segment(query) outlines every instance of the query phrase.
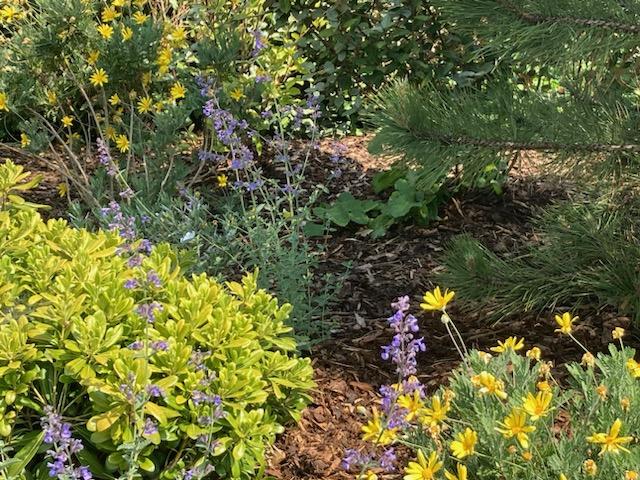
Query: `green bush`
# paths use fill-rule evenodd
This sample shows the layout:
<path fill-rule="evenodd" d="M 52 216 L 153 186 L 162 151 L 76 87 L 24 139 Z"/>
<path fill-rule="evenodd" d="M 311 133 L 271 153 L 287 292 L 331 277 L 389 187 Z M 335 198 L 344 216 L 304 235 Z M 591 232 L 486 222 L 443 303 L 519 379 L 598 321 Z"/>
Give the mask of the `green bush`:
<path fill-rule="evenodd" d="M 0 445 L 0 478 L 40 478 L 47 475 L 47 461 L 39 419 L 52 408 L 72 425 L 74 435 L 84 440 L 84 449 L 77 453 L 77 461 L 88 466 L 96 479 L 121 475 L 125 478 L 174 478 L 188 470 L 199 472 L 194 478 L 200 478 L 212 468 L 221 478 L 253 478 L 257 468 L 264 464 L 264 450 L 288 419 L 297 419 L 308 398 L 306 392 L 313 386 L 310 362 L 295 355 L 295 341 L 286 335 L 292 330 L 284 324 L 291 306 L 279 306 L 275 298 L 256 287 L 256 275 L 246 276 L 241 283 L 229 283 L 224 286 L 203 274 L 184 279 L 172 248 L 161 244 L 144 253 L 147 246 L 138 242 L 124 243 L 120 235 L 69 228 L 64 220 L 43 221 L 32 205 L 23 201 L 18 194 L 30 186 L 22 169 L 9 162 L 0 167 Z"/>

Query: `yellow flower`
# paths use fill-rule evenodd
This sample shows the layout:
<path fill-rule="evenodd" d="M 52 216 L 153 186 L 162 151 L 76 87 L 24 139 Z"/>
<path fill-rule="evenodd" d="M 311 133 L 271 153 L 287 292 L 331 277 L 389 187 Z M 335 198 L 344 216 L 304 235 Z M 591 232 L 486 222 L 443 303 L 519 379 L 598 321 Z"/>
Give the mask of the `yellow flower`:
<path fill-rule="evenodd" d="M 447 288 L 443 295 L 439 286 L 438 286 L 431 292 L 426 292 L 423 297 L 424 303 L 420 304 L 421 308 L 428 311 L 444 310 L 448 303 L 454 298 L 455 292 L 453 291 L 449 292 Z"/>
<path fill-rule="evenodd" d="M 121 101 L 121 100 L 117 93 L 114 93 L 109 99 L 109 103 L 113 106 L 118 105 Z"/>
<path fill-rule="evenodd" d="M 639 363 L 632 358 L 631 358 L 627 360 L 626 365 L 627 368 L 632 377 L 636 378 L 640 378 L 640 363 Z"/>
<path fill-rule="evenodd" d="M 217 176 L 217 181 L 218 187 L 223 188 L 225 188 L 228 184 L 228 178 L 226 175 L 222 174 Z"/>
<path fill-rule="evenodd" d="M 422 424 L 426 426 L 434 426 L 444 421 L 450 409 L 450 405 L 447 401 L 443 404 L 439 396 L 434 395 L 431 400 L 431 406 L 423 409 L 419 415 L 419 419 Z"/>
<path fill-rule="evenodd" d="M 622 338 L 623 337 L 625 333 L 625 329 L 620 327 L 616 327 L 612 332 L 612 337 L 614 340 L 618 340 Z"/>
<path fill-rule="evenodd" d="M 598 468 L 596 462 L 591 459 L 587 459 L 583 464 L 583 469 L 586 474 L 591 476 L 595 476 L 597 473 Z"/>
<path fill-rule="evenodd" d="M 46 91 L 45 89 L 45 95 L 46 93 L 48 103 L 51 105 L 55 105 L 57 101 L 57 94 L 53 91 L 47 89 Z"/>
<path fill-rule="evenodd" d="M 68 191 L 68 187 L 66 183 L 62 182 L 63 183 L 59 183 L 57 186 L 58 193 L 60 197 L 64 197 L 67 193 Z"/>
<path fill-rule="evenodd" d="M 30 139 L 26 133 L 22 132 L 21 135 L 21 147 L 24 148 L 25 148 L 29 146 L 31 142 Z"/>
<path fill-rule="evenodd" d="M 7 96 L 5 92 L 0 92 L 0 110 L 9 111 L 7 99 Z"/>
<path fill-rule="evenodd" d="M 409 462 L 408 466 L 404 468 L 406 475 L 402 478 L 405 480 L 432 480 L 435 478 L 435 474 L 442 468 L 443 462 L 439 461 L 436 452 L 431 452 L 428 461 L 420 449 L 418 450 L 417 457 L 417 462 Z"/>
<path fill-rule="evenodd" d="M 515 437 L 522 447 L 526 450 L 529 446 L 528 433 L 535 431 L 537 427 L 526 424 L 527 418 L 526 414 L 522 409 L 516 408 L 511 411 L 511 412 L 504 420 L 503 422 L 498 422 L 502 428 L 495 428 L 495 430 L 502 434 L 506 438 L 510 438 Z"/>
<path fill-rule="evenodd" d="M 362 439 L 366 441 L 374 442 L 380 445 L 387 445 L 393 442 L 397 435 L 397 428 L 388 429 L 383 426 L 381 417 L 375 406 L 372 410 L 372 417 L 366 425 L 362 426 L 362 430 L 363 434 Z"/>
<path fill-rule="evenodd" d="M 624 480 L 638 480 L 640 476 L 636 471 L 627 470 L 626 472 L 625 470 L 625 475 Z"/>
<path fill-rule="evenodd" d="M 589 352 L 587 352 L 582 356 L 581 363 L 582 365 L 593 368 L 595 366 L 596 360 L 594 356 L 594 355 Z"/>
<path fill-rule="evenodd" d="M 483 370 L 481 373 L 472 377 L 471 382 L 478 388 L 480 393 L 484 395 L 485 394 L 494 395 L 503 400 L 507 398 L 507 394 L 504 390 L 504 384 L 501 380 L 497 379 L 491 374 Z"/>
<path fill-rule="evenodd" d="M 549 383 L 546 381 L 541 381 L 536 384 L 537 389 L 542 392 L 547 392 L 551 391 L 551 387 Z"/>
<path fill-rule="evenodd" d="M 113 6 L 117 7 L 121 7 L 125 6 L 128 2 L 128 0 L 113 0 L 112 3 Z"/>
<path fill-rule="evenodd" d="M 124 153 L 128 151 L 130 147 L 129 141 L 126 135 L 118 135 L 115 140 L 116 144 L 116 145 L 120 151 L 120 152 Z"/>
<path fill-rule="evenodd" d="M 71 127 L 73 123 L 74 119 L 73 117 L 66 115 L 62 118 L 62 123 L 64 127 Z"/>
<path fill-rule="evenodd" d="M 378 476 L 371 470 L 367 470 L 364 475 L 363 479 L 366 480 L 378 480 Z"/>
<path fill-rule="evenodd" d="M 515 337 L 511 337 L 507 338 L 504 342 L 498 341 L 498 346 L 490 348 L 490 350 L 499 353 L 503 353 L 509 350 L 516 351 L 521 350 L 524 346 L 524 337 L 519 340 Z"/>
<path fill-rule="evenodd" d="M 478 351 L 478 355 L 482 361 L 486 364 L 489 364 L 491 360 L 493 357 L 490 353 L 482 351 Z"/>
<path fill-rule="evenodd" d="M 145 96 L 140 99 L 137 104 L 138 111 L 143 114 L 148 112 L 152 110 L 153 106 L 153 102 L 151 98 L 149 96 Z"/>
<path fill-rule="evenodd" d="M 244 94 L 241 88 L 238 87 L 230 92 L 229 95 L 231 98 L 237 101 L 238 101 L 244 97 Z"/>
<path fill-rule="evenodd" d="M 149 72 L 144 72 L 142 76 L 142 83 L 144 86 L 148 86 L 151 82 L 152 78 L 152 76 L 151 72 L 147 71 Z"/>
<path fill-rule="evenodd" d="M 103 23 L 108 23 L 112 22 L 118 18 L 121 14 L 117 11 L 115 7 L 111 6 L 104 8 L 104 9 L 101 16 Z"/>
<path fill-rule="evenodd" d="M 97 28 L 97 29 L 99 33 L 103 38 L 107 40 L 111 38 L 113 34 L 113 30 L 114 31 L 112 26 L 108 24 L 100 24 Z"/>
<path fill-rule="evenodd" d="M 596 388 L 596 392 L 603 400 L 607 398 L 606 397 L 608 393 L 608 389 L 605 385 L 601 384 Z"/>
<path fill-rule="evenodd" d="M 11 23 L 12 21 L 20 19 L 20 18 L 25 15 L 21 13 L 19 9 L 9 5 L 5 5 L 0 11 L 0 19 L 7 23 Z"/>
<path fill-rule="evenodd" d="M 470 428 L 466 428 L 464 432 L 460 432 L 455 436 L 456 440 L 452 441 L 450 445 L 450 448 L 454 457 L 458 459 L 462 459 L 475 453 L 475 447 L 478 437 L 477 433 Z"/>
<path fill-rule="evenodd" d="M 621 451 L 628 452 L 627 448 L 621 446 L 632 441 L 633 437 L 630 436 L 626 437 L 619 437 L 620 430 L 622 426 L 622 423 L 620 419 L 616 419 L 610 429 L 608 433 L 596 433 L 586 438 L 588 442 L 601 445 L 600 455 L 609 452 L 616 454 Z"/>
<path fill-rule="evenodd" d="M 550 411 L 549 407 L 552 399 L 552 394 L 549 392 L 540 391 L 535 396 L 530 392 L 523 400 L 523 408 L 530 416 L 532 421 L 536 421 L 540 418 L 547 416 Z"/>
<path fill-rule="evenodd" d="M 183 26 L 177 26 L 172 32 L 169 37 L 169 38 L 174 44 L 179 45 L 183 44 L 186 40 L 187 36 L 186 32 Z"/>
<path fill-rule="evenodd" d="M 113 126 L 109 125 L 105 130 L 105 135 L 111 140 L 115 140 L 117 136 L 115 128 Z"/>
<path fill-rule="evenodd" d="M 406 419 L 407 421 L 411 421 L 418 416 L 418 415 L 424 407 L 424 404 L 421 398 L 419 390 L 414 390 L 413 394 L 401 395 L 397 398 L 397 405 L 406 410 L 407 410 Z"/>
<path fill-rule="evenodd" d="M 522 457 L 525 461 L 529 462 L 532 460 L 533 456 L 533 454 L 529 451 L 527 450 L 522 453 Z"/>
<path fill-rule="evenodd" d="M 158 57 L 156 61 L 159 67 L 159 73 L 166 73 L 168 70 L 171 63 L 172 55 L 172 49 L 169 47 L 163 47 L 158 53 Z"/>
<path fill-rule="evenodd" d="M 143 8 L 144 6 L 147 2 L 147 0 L 134 0 L 134 4 L 139 8 Z"/>
<path fill-rule="evenodd" d="M 94 51 L 90 52 L 87 58 L 87 63 L 92 66 L 96 64 L 99 58 L 100 54 L 100 52 L 96 50 L 97 51 Z"/>
<path fill-rule="evenodd" d="M 629 410 L 630 406 L 630 399 L 626 397 L 625 397 L 620 400 L 620 405 L 622 410 L 626 412 L 627 411 Z"/>
<path fill-rule="evenodd" d="M 536 346 L 532 348 L 526 352 L 526 357 L 531 359 L 534 360 L 539 361 L 541 357 L 541 352 L 540 348 Z"/>
<path fill-rule="evenodd" d="M 171 87 L 170 92 L 170 98 L 175 101 L 177 100 L 185 97 L 186 91 L 185 87 L 183 86 L 181 82 L 177 82 Z"/>
<path fill-rule="evenodd" d="M 90 82 L 93 86 L 97 86 L 101 87 L 105 84 L 108 83 L 108 76 L 105 70 L 101 68 L 99 69 L 98 69 L 92 74 L 90 78 Z"/>
<path fill-rule="evenodd" d="M 121 32 L 121 36 L 123 41 L 127 41 L 131 39 L 133 36 L 133 31 L 130 27 L 126 26 L 122 28 Z"/>
<path fill-rule="evenodd" d="M 148 19 L 148 15 L 147 15 L 140 11 L 136 11 L 132 16 L 132 18 L 137 25 L 141 25 Z"/>
<path fill-rule="evenodd" d="M 467 468 L 466 466 L 459 463 L 457 465 L 457 474 L 453 474 L 446 470 L 445 471 L 445 478 L 448 480 L 467 480 L 468 476 L 467 475 Z"/>
<path fill-rule="evenodd" d="M 570 312 L 566 312 L 561 315 L 555 315 L 555 320 L 560 327 L 554 331 L 569 335 L 572 331 L 573 323 L 580 318 L 578 317 L 573 317 Z"/>
<path fill-rule="evenodd" d="M 561 473 L 559 477 L 559 480 L 568 480 L 565 474 L 564 476 L 564 473 Z"/>

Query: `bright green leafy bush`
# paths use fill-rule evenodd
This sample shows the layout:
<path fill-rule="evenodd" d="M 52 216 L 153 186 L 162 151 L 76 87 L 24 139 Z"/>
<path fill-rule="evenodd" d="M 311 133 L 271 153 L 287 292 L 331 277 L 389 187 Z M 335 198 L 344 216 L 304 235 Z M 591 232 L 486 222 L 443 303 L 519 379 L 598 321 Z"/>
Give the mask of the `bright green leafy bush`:
<path fill-rule="evenodd" d="M 69 228 L 64 220 L 43 221 L 35 209 L 17 196 L 27 175 L 9 161 L 0 167 L 0 332 L 0 438 L 3 442 L 0 460 L 0 478 L 15 478 L 24 467 L 30 479 L 46 474 L 39 420 L 48 404 L 69 421 L 86 446 L 77 456 L 98 479 L 133 471 L 156 478 L 177 478 L 178 473 L 209 464 L 221 478 L 251 478 L 264 461 L 265 447 L 290 419 L 297 419 L 308 398 L 306 392 L 313 386 L 310 362 L 295 355 L 296 345 L 284 323 L 291 309 L 256 287 L 256 275 L 248 275 L 240 282 L 223 285 L 204 275 L 183 278 L 174 252 L 166 245 L 157 245 L 146 256 L 137 242 L 126 244 L 118 234 Z"/>

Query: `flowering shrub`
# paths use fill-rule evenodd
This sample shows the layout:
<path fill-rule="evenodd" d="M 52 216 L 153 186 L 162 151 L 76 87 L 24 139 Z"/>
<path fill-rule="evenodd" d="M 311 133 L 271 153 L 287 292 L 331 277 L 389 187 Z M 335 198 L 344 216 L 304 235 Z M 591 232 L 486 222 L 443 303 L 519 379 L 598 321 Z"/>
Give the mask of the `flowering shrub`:
<path fill-rule="evenodd" d="M 116 207 L 106 213 L 112 217 L 114 232 L 92 232 L 68 227 L 63 220 L 42 221 L 34 206 L 20 199 L 19 192 L 31 186 L 21 168 L 9 162 L 0 167 L 0 450 L 0 478 L 16 479 L 28 471 L 31 478 L 128 478 L 202 478 L 214 473 L 223 478 L 251 478 L 263 461 L 265 444 L 272 440 L 287 419 L 297 419 L 308 398 L 305 392 L 312 387 L 310 361 L 294 355 L 295 343 L 288 335 L 290 329 L 283 324 L 291 309 L 256 287 L 255 274 L 224 286 L 203 274 L 187 279 L 182 276 L 173 251 L 165 245 L 151 246 L 149 242 L 132 239 L 126 232 L 128 220 Z"/>
<path fill-rule="evenodd" d="M 204 122 L 200 111 L 206 100 L 200 96 L 205 81 L 215 91 L 222 106 L 234 112 L 242 112 L 256 129 L 265 128 L 259 112 L 279 101 L 288 105 L 297 94 L 305 72 L 303 60 L 294 57 L 295 47 L 289 33 L 283 29 L 268 37 L 264 30 L 272 20 L 263 0 L 208 2 L 204 1 L 150 2 L 142 0 L 43 0 L 36 3 L 9 1 L 0 16 L 0 116 L 14 140 L 33 153 L 47 152 L 51 162 L 88 204 L 96 206 L 104 197 L 127 200 L 136 195 L 146 194 L 153 197 L 163 189 L 173 190 L 176 182 L 189 177 L 189 163 L 185 162 L 197 141 L 194 134 Z M 97 177 L 91 178 L 96 161 L 99 167 Z"/>
<path fill-rule="evenodd" d="M 640 428 L 640 417 L 636 403 L 640 397 L 640 364 L 634 359 L 635 351 L 623 345 L 624 329 L 616 328 L 612 335 L 618 345 L 610 345 L 608 353 L 595 356 L 586 349 L 581 362 L 567 365 L 569 376 L 567 385 L 561 384 L 552 376 L 551 363 L 544 361 L 540 347 L 525 348 L 525 340 L 511 337 L 491 348 L 491 352 L 467 351 L 461 336 L 446 309 L 455 293 L 437 289 L 427 293 L 421 306 L 424 310 L 438 312 L 462 358 L 462 364 L 454 372 L 448 385 L 429 395 L 415 376 L 416 355 L 426 347 L 418 334 L 418 320 L 409 313 L 408 296 L 393 304 L 397 312 L 388 320 L 396 333 L 390 346 L 383 348 L 382 357 L 396 363 L 399 381 L 395 385 L 381 387 L 381 410 L 374 409 L 363 429 L 363 439 L 370 445 L 366 451 L 348 451 L 343 464 L 346 468 L 359 473 L 358 478 L 375 479 L 381 471 L 401 470 L 404 480 L 419 480 L 443 478 L 448 480 L 485 479 L 523 479 L 566 480 L 591 478 L 633 480 L 639 476 L 640 450 L 636 436 Z M 557 332 L 575 339 L 572 332 L 577 317 L 565 312 L 556 316 Z M 394 449 L 395 445 L 405 445 L 415 452 L 415 457 L 403 467 L 399 466 Z"/>

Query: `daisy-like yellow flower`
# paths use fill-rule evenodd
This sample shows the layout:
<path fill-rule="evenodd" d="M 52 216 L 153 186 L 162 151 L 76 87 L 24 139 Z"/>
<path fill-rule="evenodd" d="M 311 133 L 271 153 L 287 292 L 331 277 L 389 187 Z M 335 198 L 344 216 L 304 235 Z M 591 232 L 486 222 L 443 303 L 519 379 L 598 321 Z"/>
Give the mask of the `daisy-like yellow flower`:
<path fill-rule="evenodd" d="M 115 7 L 123 7 L 128 4 L 128 0 L 113 0 L 111 4 Z"/>
<path fill-rule="evenodd" d="M 622 338 L 623 337 L 625 333 L 625 329 L 620 327 L 616 327 L 612 332 L 612 337 L 614 340 L 618 340 Z"/>
<path fill-rule="evenodd" d="M 583 462 L 583 469 L 586 474 L 590 476 L 595 476 L 597 473 L 598 469 L 597 465 L 595 461 L 591 459 L 588 459 Z"/>
<path fill-rule="evenodd" d="M 384 427 L 382 423 L 382 419 L 377 409 L 374 407 L 372 410 L 372 416 L 368 423 L 362 426 L 362 430 L 363 434 L 362 439 L 365 441 L 375 442 L 380 445 L 387 445 L 393 442 L 397 436 L 397 428 L 389 429 Z"/>
<path fill-rule="evenodd" d="M 587 353 L 584 353 L 581 360 L 581 365 L 593 368 L 595 366 L 596 362 L 594 355 L 589 352 L 585 352 Z"/>
<path fill-rule="evenodd" d="M 531 393 L 528 393 L 526 397 L 523 398 L 523 408 L 530 417 L 533 422 L 548 415 L 550 411 L 549 407 L 552 399 L 552 394 L 547 391 L 540 391 L 535 396 Z"/>
<path fill-rule="evenodd" d="M 118 94 L 116 93 L 109 97 L 109 103 L 113 106 L 115 106 L 121 103 L 121 100 Z"/>
<path fill-rule="evenodd" d="M 565 474 L 563 473 L 562 472 L 559 476 L 559 480 L 568 480 Z"/>
<path fill-rule="evenodd" d="M 458 463 L 457 466 L 456 470 L 457 470 L 456 474 L 451 473 L 447 470 L 446 469 L 444 473 L 447 480 L 467 480 L 468 476 L 468 473 L 467 468 L 465 465 Z"/>
<path fill-rule="evenodd" d="M 121 36 L 123 41 L 127 41 L 131 39 L 133 36 L 133 29 L 130 27 L 126 26 L 122 28 L 121 32 Z"/>
<path fill-rule="evenodd" d="M 579 319 L 579 317 L 573 317 L 570 312 L 566 312 L 561 315 L 555 315 L 555 320 L 557 324 L 558 324 L 560 328 L 556 329 L 555 332 L 559 332 L 563 334 L 568 334 L 572 333 L 573 327 L 573 323 Z"/>
<path fill-rule="evenodd" d="M 45 93 L 47 97 L 47 102 L 51 105 L 55 105 L 57 101 L 57 94 L 53 91 L 47 89 L 46 91 L 45 89 Z"/>
<path fill-rule="evenodd" d="M 90 82 L 93 86 L 100 87 L 104 86 L 108 81 L 108 75 L 104 69 L 100 68 L 95 71 L 90 77 Z"/>
<path fill-rule="evenodd" d="M 485 364 L 489 364 L 491 360 L 493 357 L 490 353 L 482 351 L 479 351 L 477 352 L 479 357 Z"/>
<path fill-rule="evenodd" d="M 626 366 L 629 372 L 633 378 L 640 378 L 640 363 L 639 363 L 632 358 L 631 358 L 626 361 Z"/>
<path fill-rule="evenodd" d="M 137 104 L 138 111 L 143 114 L 146 113 L 150 112 L 153 108 L 153 101 L 149 96 L 145 96 L 140 99 Z"/>
<path fill-rule="evenodd" d="M 238 101 L 244 97 L 245 96 L 241 88 L 238 87 L 230 92 L 229 95 L 231 98 L 237 101 Z"/>
<path fill-rule="evenodd" d="M 96 50 L 90 52 L 87 58 L 87 63 L 92 66 L 94 66 L 97 62 L 100 56 L 100 52 Z"/>
<path fill-rule="evenodd" d="M 640 478 L 640 474 L 636 471 L 629 470 L 625 471 L 625 475 L 624 480 L 637 480 Z"/>
<path fill-rule="evenodd" d="M 10 23 L 23 17 L 23 13 L 19 9 L 14 6 L 9 5 L 5 5 L 0 11 L 0 19 L 5 23 Z"/>
<path fill-rule="evenodd" d="M 504 342 L 498 341 L 498 346 L 490 348 L 490 350 L 499 353 L 503 353 L 509 350 L 516 351 L 521 350 L 524 346 L 524 337 L 519 340 L 514 336 L 507 338 Z"/>
<path fill-rule="evenodd" d="M 21 141 L 21 147 L 24 148 L 28 147 L 30 145 L 31 141 L 27 134 L 23 132 L 22 132 L 20 137 Z"/>
<path fill-rule="evenodd" d="M 136 11 L 132 16 L 133 21 L 138 25 L 142 25 L 148 19 L 148 15 L 147 15 L 140 11 Z"/>
<path fill-rule="evenodd" d="M 74 119 L 72 116 L 66 115 L 61 120 L 64 127 L 68 127 L 67 128 L 72 126 Z"/>
<path fill-rule="evenodd" d="M 437 472 L 442 469 L 443 463 L 438 458 L 436 452 L 431 453 L 428 459 L 424 456 L 421 450 L 418 450 L 417 455 L 417 462 L 409 462 L 408 466 L 404 468 L 406 475 L 402 478 L 405 480 L 433 480 Z"/>
<path fill-rule="evenodd" d="M 166 73 L 168 70 L 171 63 L 173 52 L 170 47 L 164 47 L 158 52 L 158 56 L 156 62 L 158 65 L 160 73 Z"/>
<path fill-rule="evenodd" d="M 115 128 L 111 125 L 109 125 L 105 130 L 105 135 L 111 140 L 115 140 L 115 139 L 117 136 Z"/>
<path fill-rule="evenodd" d="M 445 290 L 443 295 L 439 286 L 438 286 L 432 291 L 426 292 L 423 297 L 424 303 L 419 304 L 421 308 L 427 311 L 431 311 L 444 310 L 449 302 L 453 299 L 455 295 L 454 291 Z"/>
<path fill-rule="evenodd" d="M 596 392 L 601 399 L 606 399 L 608 393 L 608 389 L 605 385 L 601 384 L 596 388 Z"/>
<path fill-rule="evenodd" d="M 450 405 L 447 401 L 443 403 L 438 395 L 434 395 L 432 398 L 430 407 L 425 407 L 419 414 L 419 419 L 422 425 L 427 426 L 436 426 L 445 420 L 450 409 Z"/>
<path fill-rule="evenodd" d="M 621 419 L 616 419 L 610 429 L 608 433 L 595 433 L 587 438 L 587 442 L 601 445 L 601 450 L 599 454 L 602 455 L 608 452 L 616 454 L 629 451 L 622 445 L 629 443 L 633 440 L 633 436 L 621 437 L 619 435 L 622 424 Z"/>
<path fill-rule="evenodd" d="M 367 470 L 364 474 L 364 480 L 378 480 L 378 476 L 375 472 L 371 470 Z"/>
<path fill-rule="evenodd" d="M 527 450 L 522 453 L 522 457 L 526 462 L 530 462 L 533 458 L 533 454 L 529 451 Z"/>
<path fill-rule="evenodd" d="M 109 23 L 114 21 L 121 15 L 114 6 L 108 6 L 103 9 L 101 16 L 103 22 L 105 23 Z"/>
<path fill-rule="evenodd" d="M 541 358 L 541 351 L 539 347 L 535 346 L 529 350 L 527 350 L 526 354 L 525 354 L 528 359 L 539 361 Z"/>
<path fill-rule="evenodd" d="M 134 0 L 134 4 L 139 8 L 143 8 L 146 4 L 148 0 Z"/>
<path fill-rule="evenodd" d="M 0 92 L 0 110 L 9 111 L 8 104 L 8 100 L 7 96 L 5 92 Z"/>
<path fill-rule="evenodd" d="M 405 417 L 407 421 L 411 421 L 418 416 L 424 407 L 424 403 L 420 395 L 420 391 L 416 389 L 412 394 L 400 395 L 397 400 L 396 404 L 407 411 L 407 412 Z"/>
<path fill-rule="evenodd" d="M 130 148 L 130 144 L 128 139 L 126 135 L 118 135 L 115 140 L 117 148 L 123 153 L 128 152 Z"/>
<path fill-rule="evenodd" d="M 620 400 L 620 406 L 622 410 L 626 412 L 629 411 L 630 405 L 630 399 L 627 397 L 625 397 Z"/>
<path fill-rule="evenodd" d="M 528 433 L 535 431 L 536 427 L 532 425 L 527 425 L 527 416 L 524 410 L 515 407 L 508 416 L 502 422 L 498 422 L 501 428 L 496 427 L 495 430 L 500 433 L 506 438 L 510 438 L 515 437 L 523 449 L 528 449 L 529 445 Z"/>
<path fill-rule="evenodd" d="M 475 453 L 475 445 L 477 444 L 478 434 L 470 428 L 466 428 L 464 432 L 460 432 L 456 435 L 455 440 L 451 442 L 450 446 L 453 456 L 458 459 L 462 459 Z"/>
<path fill-rule="evenodd" d="M 218 187 L 223 188 L 225 188 L 228 184 L 228 178 L 226 175 L 222 174 L 217 176 L 217 181 Z"/>
<path fill-rule="evenodd" d="M 57 186 L 58 193 L 60 197 L 64 197 L 67 193 L 68 191 L 68 187 L 66 183 L 62 182 L 63 183 L 59 183 Z"/>
<path fill-rule="evenodd" d="M 184 44 L 187 38 L 187 34 L 185 28 L 182 26 L 178 26 L 173 30 L 169 36 L 169 40 L 176 45 L 180 45 Z"/>
<path fill-rule="evenodd" d="M 104 39 L 108 40 L 112 37 L 114 30 L 112 26 L 108 24 L 100 24 L 97 28 L 97 29 L 99 33 Z"/>
<path fill-rule="evenodd" d="M 480 393 L 483 394 L 493 395 L 503 400 L 507 398 L 507 394 L 504 390 L 504 382 L 498 379 L 488 372 L 483 371 L 471 378 L 471 382 L 478 388 Z"/>
<path fill-rule="evenodd" d="M 186 89 L 185 88 L 181 82 L 177 82 L 171 87 L 170 92 L 170 96 L 171 100 L 177 101 L 178 100 L 184 98 L 186 93 Z"/>

